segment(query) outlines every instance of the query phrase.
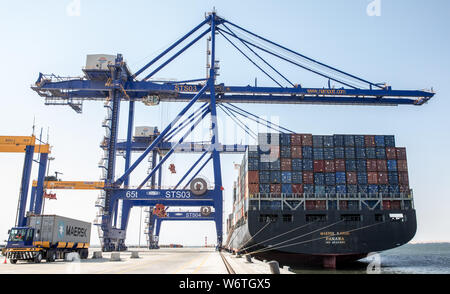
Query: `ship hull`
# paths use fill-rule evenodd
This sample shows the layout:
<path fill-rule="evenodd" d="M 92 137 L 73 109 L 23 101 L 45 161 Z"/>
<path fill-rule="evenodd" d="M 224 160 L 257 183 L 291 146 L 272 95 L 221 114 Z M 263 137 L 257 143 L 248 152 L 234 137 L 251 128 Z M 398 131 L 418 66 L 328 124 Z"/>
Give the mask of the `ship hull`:
<path fill-rule="evenodd" d="M 414 237 L 417 227 L 415 210 L 386 211 L 379 210 L 367 211 L 328 211 L 307 211 L 277 212 L 269 210 L 265 211 L 248 211 L 247 221 L 240 226 L 235 228 L 228 239 L 227 248 L 232 251 L 249 253 L 261 259 L 276 260 L 282 265 L 297 266 L 322 265 L 326 267 L 334 267 L 338 264 L 345 264 L 366 257 L 369 253 L 382 251 L 394 248 L 407 243 Z M 326 220 L 306 221 L 312 216 L 326 216 Z M 343 220 L 342 216 L 360 216 L 356 221 Z M 391 219 L 391 214 L 403 214 L 403 219 Z M 271 222 L 266 221 L 269 216 Z"/>

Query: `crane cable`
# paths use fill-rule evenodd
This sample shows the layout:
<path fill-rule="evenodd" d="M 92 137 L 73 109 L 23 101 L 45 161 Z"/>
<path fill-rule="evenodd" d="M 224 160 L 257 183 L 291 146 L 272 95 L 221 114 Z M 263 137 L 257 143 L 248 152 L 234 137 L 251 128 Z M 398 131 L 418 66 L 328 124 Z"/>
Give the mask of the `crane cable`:
<path fill-rule="evenodd" d="M 298 242 L 281 246 L 275 247 L 266 248 L 252 252 L 252 254 L 259 253 L 261 253 L 273 250 L 277 250 L 281 248 L 289 247 L 290 246 L 302 244 L 315 241 L 318 240 L 327 238 L 330 236 L 324 236 L 322 237 L 321 237 L 309 240 Z M 333 236 L 338 236 L 356 231 L 364 229 L 381 224 L 385 223 L 387 221 L 383 221 L 383 222 L 373 224 L 365 226 L 360 228 L 356 228 L 348 231 L 342 232 L 341 232 L 338 234 L 337 234 Z"/>

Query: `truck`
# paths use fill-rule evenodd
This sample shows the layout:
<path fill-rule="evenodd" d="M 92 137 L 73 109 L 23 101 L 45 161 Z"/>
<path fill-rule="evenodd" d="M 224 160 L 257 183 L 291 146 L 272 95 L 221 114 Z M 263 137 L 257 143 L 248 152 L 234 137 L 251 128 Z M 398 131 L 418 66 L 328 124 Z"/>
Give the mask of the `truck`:
<path fill-rule="evenodd" d="M 90 244 L 91 224 L 86 222 L 55 215 L 31 215 L 27 217 L 27 226 L 23 227 L 14 227 L 8 231 L 9 237 L 6 246 L 6 257 L 12 264 L 16 264 L 18 260 L 29 261 L 39 263 L 44 259 L 48 262 L 53 262 L 58 259 L 64 259 L 68 253 L 77 252 L 82 260 L 88 258 L 88 249 Z"/>

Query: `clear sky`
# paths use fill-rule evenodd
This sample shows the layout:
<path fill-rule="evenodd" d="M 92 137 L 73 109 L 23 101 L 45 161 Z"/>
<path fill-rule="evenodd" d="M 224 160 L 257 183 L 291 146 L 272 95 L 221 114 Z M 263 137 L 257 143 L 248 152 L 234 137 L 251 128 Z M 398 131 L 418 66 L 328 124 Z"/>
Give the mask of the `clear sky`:
<path fill-rule="evenodd" d="M 380 16 L 369 16 L 366 10 L 369 0 L 323 1 L 120 1 L 80 0 L 79 15 L 77 9 L 67 9 L 74 0 L 10 1 L 0 0 L 0 54 L 2 58 L 0 120 L 0 135 L 31 135 L 32 119 L 36 118 L 37 136 L 43 127 L 45 139 L 50 129 L 50 142 L 53 146 L 51 171 L 63 172 L 63 180 L 98 180 L 101 171 L 97 166 L 101 153 L 99 145 L 104 133 L 101 124 L 105 116 L 103 104 L 98 102 L 85 102 L 83 114 L 77 114 L 68 107 L 45 106 L 43 99 L 30 89 L 40 72 L 69 76 L 81 76 L 86 54 L 102 53 L 111 54 L 122 53 L 134 72 L 171 43 L 203 20 L 204 14 L 215 7 L 219 15 L 252 31 L 326 63 L 375 82 L 386 82 L 395 89 L 434 89 L 438 93 L 431 102 L 421 107 L 408 106 L 398 107 L 243 105 L 245 109 L 277 120 L 294 131 L 321 134 L 349 133 L 394 134 L 398 145 L 407 147 L 411 187 L 414 191 L 419 226 L 414 242 L 450 241 L 449 193 L 450 167 L 449 103 L 450 51 L 450 2 L 445 0 L 425 1 L 395 0 L 380 0 Z M 3 188 L 0 205 L 0 241 L 6 239 L 8 229 L 14 224 L 24 154 L 0 154 L 0 182 Z M 217 42 L 217 56 L 221 65 L 219 81 L 231 85 L 252 85 L 256 76 L 260 85 L 274 86 L 271 82 L 235 51 L 220 37 Z M 47 201 L 45 212 L 93 222 L 96 211 L 94 205 L 98 192 L 57 191 L 58 201 Z M 203 244 L 205 236 L 213 243 L 215 239 L 214 223 L 171 223 L 162 226 L 161 243 L 176 242 L 190 245 Z M 179 60 L 157 74 L 158 78 L 186 79 L 203 77 L 205 73 L 205 40 L 181 56 Z M 135 125 L 164 126 L 184 105 L 165 104 L 151 108 L 138 103 Z M 241 155 L 222 156 L 226 209 L 230 210 L 233 182 L 237 176 L 232 163 L 241 161 Z M 279 68 L 295 82 L 307 87 L 325 87 L 327 81 L 280 63 Z M 168 163 L 175 163 L 180 173 L 166 177 L 165 185 L 175 182 L 195 156 L 177 155 Z M 135 208 L 131 215 L 127 240 L 134 245 L 139 239 L 139 209 Z M 228 122 L 223 122 L 220 130 L 223 141 L 240 143 L 241 133 L 230 135 Z M 121 107 L 120 138 L 125 138 L 127 104 Z M 132 182 L 136 183 L 145 176 L 147 165 L 137 170 Z M 92 244 L 98 243 L 97 232 L 93 231 Z M 123 170 L 123 160 L 118 159 L 118 171 Z M 211 178 L 210 170 L 202 175 Z M 38 170 L 34 165 L 33 179 Z M 142 234 L 141 244 L 146 240 Z"/>

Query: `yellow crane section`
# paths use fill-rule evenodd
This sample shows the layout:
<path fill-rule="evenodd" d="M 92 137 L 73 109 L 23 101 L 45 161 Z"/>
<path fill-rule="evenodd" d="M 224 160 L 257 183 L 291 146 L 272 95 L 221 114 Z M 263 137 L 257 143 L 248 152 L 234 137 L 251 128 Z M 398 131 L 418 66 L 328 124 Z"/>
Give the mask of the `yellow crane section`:
<path fill-rule="evenodd" d="M 36 140 L 35 136 L 0 136 L 0 152 L 17 153 L 24 153 L 27 146 L 34 146 L 34 153 L 50 153 L 50 144 L 37 145 L 35 144 Z"/>
<path fill-rule="evenodd" d="M 64 189 L 85 190 L 94 190 L 103 189 L 104 187 L 104 182 L 98 182 L 100 181 L 95 182 L 83 181 L 45 181 L 44 184 L 44 189 Z M 35 179 L 32 184 L 33 187 L 37 187 L 37 182 Z"/>

